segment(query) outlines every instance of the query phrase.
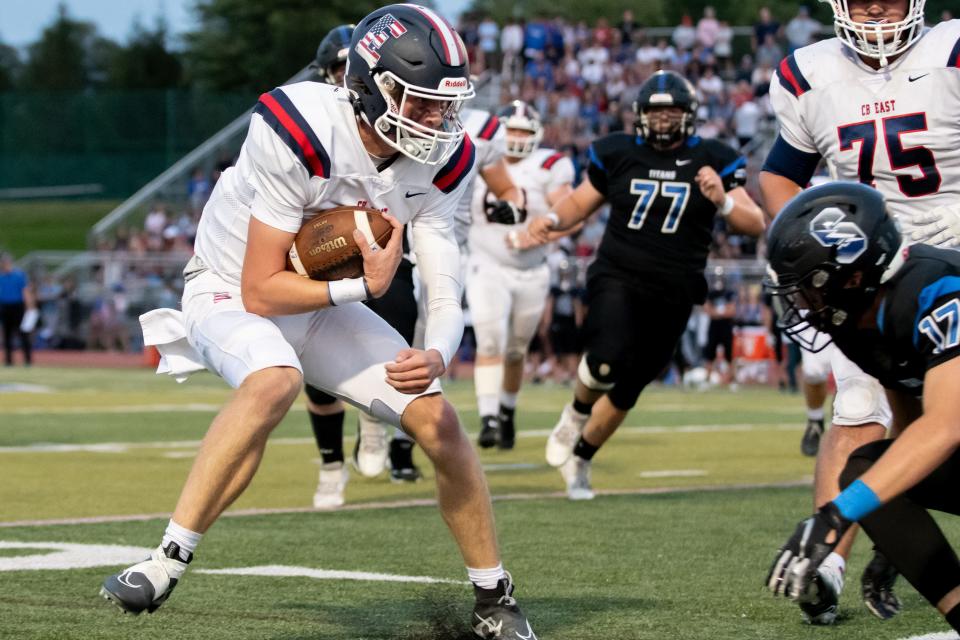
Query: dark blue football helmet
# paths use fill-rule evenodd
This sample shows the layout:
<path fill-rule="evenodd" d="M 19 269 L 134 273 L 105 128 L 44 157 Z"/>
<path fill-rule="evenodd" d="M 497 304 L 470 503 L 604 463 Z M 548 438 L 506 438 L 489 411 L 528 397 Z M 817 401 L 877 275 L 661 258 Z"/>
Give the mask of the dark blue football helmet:
<path fill-rule="evenodd" d="M 872 304 L 880 285 L 891 276 L 903 259 L 903 241 L 897 224 L 888 212 L 883 196 L 876 190 L 864 184 L 851 182 L 835 182 L 807 189 L 787 203 L 768 231 L 768 275 L 764 282 L 764 289 L 772 295 L 780 326 L 790 338 L 809 351 L 820 351 L 831 341 L 822 336 L 853 326 Z"/>

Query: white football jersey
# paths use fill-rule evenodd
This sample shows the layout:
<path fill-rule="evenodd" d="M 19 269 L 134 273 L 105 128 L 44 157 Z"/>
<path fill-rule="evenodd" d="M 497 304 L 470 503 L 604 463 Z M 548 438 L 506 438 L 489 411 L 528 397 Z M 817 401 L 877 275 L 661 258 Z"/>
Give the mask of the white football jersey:
<path fill-rule="evenodd" d="M 800 49 L 780 63 L 769 92 L 780 124 L 782 138 L 797 150 L 822 155 L 835 179 L 872 184 L 883 194 L 908 237 L 914 228 L 910 221 L 916 213 L 960 200 L 960 20 L 951 20 L 928 30 L 912 48 L 885 69 L 873 71 L 835 37 Z"/>
<path fill-rule="evenodd" d="M 465 130 L 473 142 L 476 149 L 476 162 L 477 172 L 470 176 L 470 183 L 458 205 L 455 215 L 456 237 L 461 248 L 466 247 L 471 220 L 471 195 L 477 187 L 479 171 L 500 161 L 505 155 L 506 128 L 502 127 L 498 117 L 486 111 L 475 109 L 464 109 L 461 113 L 461 118 Z"/>
<path fill-rule="evenodd" d="M 528 218 L 544 215 L 550 211 L 547 195 L 565 185 L 572 185 L 575 172 L 573 164 L 569 157 L 555 150 L 541 147 L 525 158 L 515 163 L 508 162 L 509 173 L 515 184 L 525 191 Z M 547 245 L 521 251 L 510 249 L 506 242 L 506 235 L 525 225 L 507 225 L 492 223 L 487 220 L 484 209 L 485 202 L 493 199 L 481 184 L 474 188 L 472 203 L 472 225 L 469 231 L 469 249 L 471 253 L 491 258 L 500 264 L 523 269 L 543 264 L 550 249 Z"/>
<path fill-rule="evenodd" d="M 261 96 L 252 116 L 249 130 L 235 166 L 224 171 L 204 209 L 196 237 L 195 252 L 205 266 L 229 283 L 240 285 L 250 215 L 277 229 L 295 234 L 316 213 L 342 205 L 372 207 L 391 214 L 402 223 L 409 224 L 431 314 L 427 321 L 426 348 L 437 348 L 447 363 L 459 344 L 461 330 L 459 250 L 454 240 L 453 210 L 466 189 L 474 169 L 475 148 L 468 135 L 443 167 L 423 165 L 398 154 L 387 167 L 379 169 L 361 142 L 354 109 L 344 88 L 311 82 L 283 86 Z"/>

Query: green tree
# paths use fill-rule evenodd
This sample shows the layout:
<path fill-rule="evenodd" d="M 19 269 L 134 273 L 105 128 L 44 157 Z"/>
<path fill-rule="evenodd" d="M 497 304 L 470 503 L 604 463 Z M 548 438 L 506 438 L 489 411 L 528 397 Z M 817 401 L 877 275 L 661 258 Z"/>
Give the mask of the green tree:
<path fill-rule="evenodd" d="M 173 88 L 182 85 L 183 69 L 179 56 L 168 48 L 169 34 L 167 22 L 160 15 L 152 29 L 146 28 L 135 20 L 128 43 L 114 52 L 108 65 L 108 85 L 114 88 L 131 89 L 156 88 Z"/>
<path fill-rule="evenodd" d="M 6 44 L 0 43 L 0 91 L 7 91 L 11 89 L 15 86 L 22 67 L 22 63 L 16 49 Z"/>
<path fill-rule="evenodd" d="M 95 25 L 91 23 L 72 19 L 69 15 L 65 3 L 58 6 L 56 19 L 45 28 L 39 40 L 28 47 L 27 59 L 23 69 L 20 86 L 27 89 L 86 89 L 103 77 L 103 67 L 98 67 L 96 63 L 102 63 L 94 53 L 109 46 L 98 34 Z"/>
<path fill-rule="evenodd" d="M 188 81 L 200 87 L 221 90 L 243 90 L 260 92 L 283 82 L 311 61 L 319 43 L 328 30 L 339 24 L 357 22 L 365 15 L 383 4 L 372 0 L 286 0 L 281 3 L 268 3 L 261 0 L 197 0 L 193 8 L 199 28 L 184 37 L 186 48 L 184 54 Z"/>

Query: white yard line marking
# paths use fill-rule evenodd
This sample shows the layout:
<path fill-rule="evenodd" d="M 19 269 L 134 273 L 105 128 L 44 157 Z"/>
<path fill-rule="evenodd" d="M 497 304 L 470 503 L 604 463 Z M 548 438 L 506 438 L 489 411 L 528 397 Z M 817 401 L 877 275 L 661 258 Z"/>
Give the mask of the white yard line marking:
<path fill-rule="evenodd" d="M 206 574 L 280 577 L 304 577 L 325 580 L 347 580 L 393 582 L 432 584 L 468 584 L 468 582 L 422 576 L 412 576 L 367 572 L 316 569 L 307 567 L 276 565 L 259 566 L 219 569 L 199 569 L 192 572 Z"/>
<path fill-rule="evenodd" d="M 806 478 L 799 481 L 776 483 L 738 484 L 726 485 L 678 487 L 655 487 L 649 488 L 601 490 L 596 491 L 597 496 L 633 496 L 692 493 L 730 492 L 763 489 L 781 489 L 807 487 L 811 486 L 811 478 Z M 243 517 L 282 514 L 313 513 L 322 513 L 326 516 L 331 516 L 339 512 L 397 509 L 436 506 L 435 499 L 413 499 L 409 500 L 384 501 L 348 504 L 334 511 L 325 511 L 321 512 L 309 507 L 287 508 L 267 508 L 235 510 L 223 513 L 221 517 Z M 53 526 L 144 521 L 158 519 L 169 519 L 171 513 L 159 513 L 103 516 L 76 518 L 10 521 L 0 523 L 0 528 Z M 496 495 L 492 496 L 494 502 L 552 499 L 566 499 L 566 492 L 554 492 L 536 493 L 532 492 Z"/>
<path fill-rule="evenodd" d="M 200 440 L 187 441 L 116 442 L 85 444 L 66 444 L 40 443 L 18 446 L 0 447 L 0 453 L 31 453 L 98 452 L 119 453 L 138 448 L 175 449 L 194 449 L 200 446 Z M 787 424 L 754 424 L 657 426 L 631 427 L 622 427 L 618 429 L 618 434 L 639 435 L 717 433 L 767 432 L 786 431 L 799 431 L 803 428 L 798 422 Z M 274 438 L 269 441 L 271 445 L 299 445 L 310 444 L 315 441 L 311 438 Z M 525 430 L 517 433 L 517 438 L 545 438 L 551 433 L 550 428 L 540 430 Z M 470 432 L 471 439 L 476 436 L 476 432 Z M 352 441 L 352 437 L 346 437 Z"/>
<path fill-rule="evenodd" d="M 949 632 L 938 632 L 929 634 L 912 636 L 901 640 L 958 640 L 960 637 L 955 631 L 951 631 Z"/>
<path fill-rule="evenodd" d="M 0 383 L 0 393 L 52 393 L 53 389 L 47 386 L 24 383 Z"/>
<path fill-rule="evenodd" d="M 202 403 L 177 403 L 175 404 L 159 404 L 127 405 L 104 407 L 42 407 L 0 408 L 0 415 L 87 414 L 126 414 L 149 413 L 188 412 L 218 412 L 223 406 L 222 404 Z"/>
<path fill-rule="evenodd" d="M 643 471 L 639 473 L 639 477 L 650 478 L 690 477 L 699 477 L 708 475 L 707 471 L 698 469 L 689 469 L 687 470 L 657 470 Z"/>

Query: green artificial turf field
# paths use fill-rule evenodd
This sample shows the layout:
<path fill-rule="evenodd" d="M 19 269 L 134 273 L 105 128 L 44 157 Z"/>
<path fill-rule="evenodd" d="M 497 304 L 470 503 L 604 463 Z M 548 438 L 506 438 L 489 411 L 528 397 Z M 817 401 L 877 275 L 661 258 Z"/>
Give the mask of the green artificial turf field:
<path fill-rule="evenodd" d="M 235 507 L 208 532 L 184 581 L 157 614 L 127 617 L 96 595 L 104 576 L 142 557 L 158 541 L 204 429 L 230 391 L 214 376 L 198 376 L 181 386 L 145 371 L 15 369 L 0 372 L 0 638 L 129 638 L 464 639 L 472 598 L 456 549 L 432 504 L 432 471 L 418 453 L 427 479 L 411 486 L 353 475 L 347 490 L 347 507 L 334 513 L 309 509 L 316 480 L 316 448 L 302 407 L 291 413 L 275 432 L 257 477 Z M 775 550 L 811 508 L 809 484 L 813 462 L 798 453 L 803 414 L 801 398 L 763 389 L 695 393 L 653 387 L 620 431 L 594 460 L 595 501 L 574 503 L 563 498 L 560 475 L 543 461 L 543 443 L 570 391 L 554 386 L 527 387 L 521 397 L 516 450 L 481 452 L 493 495 L 505 564 L 515 575 L 518 596 L 541 640 L 678 639 L 899 639 L 946 630 L 946 623 L 906 584 L 899 582 L 904 614 L 882 624 L 859 604 L 859 575 L 870 549 L 865 537 L 857 542 L 837 627 L 822 630 L 802 625 L 797 607 L 766 594 L 761 585 Z M 478 429 L 470 383 L 446 385 L 468 431 Z M 943 518 L 949 536 L 960 534 L 957 519 Z M 347 433 L 353 434 L 355 419 L 348 412 Z"/>

